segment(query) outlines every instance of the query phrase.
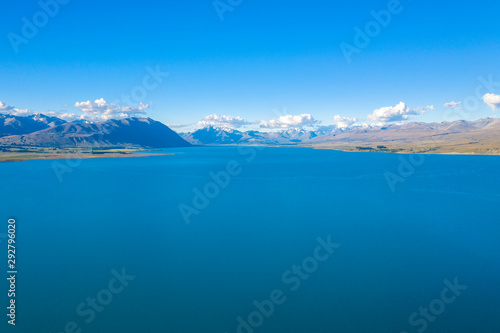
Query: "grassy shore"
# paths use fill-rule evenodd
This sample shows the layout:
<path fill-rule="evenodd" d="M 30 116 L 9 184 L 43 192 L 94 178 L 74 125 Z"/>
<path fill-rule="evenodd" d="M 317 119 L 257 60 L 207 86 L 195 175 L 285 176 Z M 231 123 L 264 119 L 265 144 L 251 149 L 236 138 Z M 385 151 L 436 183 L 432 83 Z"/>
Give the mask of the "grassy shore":
<path fill-rule="evenodd" d="M 491 155 L 500 155 L 500 144 L 495 144 L 476 142 L 456 142 L 450 143 L 431 141 L 414 143 L 394 142 L 372 142 L 368 143 L 362 142 L 357 142 L 333 144 L 320 144 L 312 146 L 318 149 L 328 149 L 355 152 L 377 152 L 396 153 L 419 154 L 436 154 Z"/>
<path fill-rule="evenodd" d="M 93 149 L 87 148 L 57 148 L 35 147 L 0 147 L 0 163 L 5 162 L 14 162 L 32 160 L 59 159 L 94 158 L 106 158 L 129 157 L 143 157 L 148 156 L 169 155 L 167 154 L 163 154 L 153 153 L 149 154 L 145 153 L 141 154 L 133 154 L 142 151 L 152 151 L 139 148 L 97 148 Z"/>
<path fill-rule="evenodd" d="M 474 142 L 436 143 L 434 140 L 427 142 L 411 143 L 365 142 L 357 142 L 333 144 L 301 145 L 296 145 L 299 147 L 312 147 L 318 149 L 327 149 L 351 152 L 376 152 L 395 153 L 418 154 L 451 154 L 482 155 L 500 155 L 500 144 L 493 144 Z M 94 158 L 109 158 L 140 157 L 166 155 L 170 154 L 149 153 L 134 154 L 138 152 L 143 152 L 152 151 L 151 149 L 133 148 L 122 148 L 118 147 L 112 148 L 56 148 L 34 147 L 0 147 L 0 163 L 5 162 L 14 162 L 32 160 L 63 159 Z"/>

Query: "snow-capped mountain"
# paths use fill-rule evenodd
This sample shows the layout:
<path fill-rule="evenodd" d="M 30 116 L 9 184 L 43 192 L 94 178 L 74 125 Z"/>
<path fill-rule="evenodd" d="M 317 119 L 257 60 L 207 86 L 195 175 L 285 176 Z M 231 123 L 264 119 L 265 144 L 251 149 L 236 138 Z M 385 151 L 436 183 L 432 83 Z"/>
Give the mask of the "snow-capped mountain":
<path fill-rule="evenodd" d="M 317 132 L 294 128 L 275 132 L 244 131 L 244 132 L 228 128 L 208 126 L 190 133 L 184 134 L 182 135 L 185 140 L 193 144 L 200 145 L 217 145 L 240 144 L 262 144 L 271 145 L 275 144 L 279 145 L 286 144 L 294 144 L 306 141 L 318 136 Z"/>

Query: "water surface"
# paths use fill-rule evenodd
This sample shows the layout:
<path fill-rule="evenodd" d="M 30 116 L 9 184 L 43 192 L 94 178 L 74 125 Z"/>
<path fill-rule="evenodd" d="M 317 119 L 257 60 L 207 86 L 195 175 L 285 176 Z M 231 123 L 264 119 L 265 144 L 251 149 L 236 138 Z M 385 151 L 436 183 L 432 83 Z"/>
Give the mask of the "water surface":
<path fill-rule="evenodd" d="M 68 322 L 74 321 L 83 332 L 237 332 L 240 318 L 246 321 L 259 319 L 254 302 L 269 300 L 272 290 L 280 290 L 282 302 L 255 327 L 240 328 L 240 332 L 306 333 L 319 332 L 455 332 L 497 332 L 500 325 L 500 247 L 499 243 L 500 158 L 495 156 L 448 156 L 428 155 L 391 190 L 385 176 L 388 171 L 399 177 L 398 167 L 409 155 L 350 153 L 302 148 L 215 148 L 166 149 L 175 155 L 133 158 L 91 159 L 80 161 L 29 161 L 0 164 L 1 186 L 0 205 L 5 227 L 10 216 L 17 218 L 18 312 L 16 329 L 9 328 L 3 313 L 2 332 L 63 332 Z M 91 318 L 77 314 L 78 306 L 108 287 L 114 273 L 123 269 L 134 278 Z M 438 306 L 446 281 L 455 282 L 468 286 L 431 321 L 420 315 L 411 326 L 408 318 L 421 307 Z M 207 206 L 197 210 L 193 202 L 196 190 L 202 191 L 213 181 L 209 174 L 226 170 L 229 162 L 237 170 L 224 188 L 218 186 Z M 313 264 L 310 259 L 318 245 L 318 237 L 327 240 L 340 244 L 327 259 L 309 267 L 307 278 L 291 273 L 294 265 Z M 59 181 L 53 167 L 55 162 L 72 168 Z M 187 223 L 178 206 L 183 204 L 196 210 Z"/>

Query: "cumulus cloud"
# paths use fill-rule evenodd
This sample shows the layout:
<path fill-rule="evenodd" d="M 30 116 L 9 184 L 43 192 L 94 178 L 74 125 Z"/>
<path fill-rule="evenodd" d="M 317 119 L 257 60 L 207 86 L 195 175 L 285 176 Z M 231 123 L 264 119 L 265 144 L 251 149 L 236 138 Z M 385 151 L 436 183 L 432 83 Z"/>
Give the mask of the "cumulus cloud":
<path fill-rule="evenodd" d="M 7 105 L 0 101 L 0 112 L 3 113 L 9 113 L 15 110 L 15 108 L 13 106 Z"/>
<path fill-rule="evenodd" d="M 28 116 L 41 113 L 46 116 L 51 117 L 56 117 L 68 121 L 82 120 L 99 121 L 115 118 L 123 118 L 145 113 L 144 111 L 149 105 L 140 104 L 137 108 L 125 107 L 107 102 L 102 99 L 92 102 L 88 101 L 74 104 L 84 113 L 82 114 L 72 113 L 64 111 L 49 111 L 37 112 L 26 109 L 20 109 L 10 105 L 8 105 L 0 101 L 0 114 L 10 114 L 16 116 Z"/>
<path fill-rule="evenodd" d="M 8 114 L 16 116 L 28 116 L 41 113 L 40 112 L 36 112 L 25 109 L 19 109 L 13 106 L 8 105 L 0 101 L 0 114 Z M 69 121 L 75 120 L 79 118 L 79 116 L 75 114 L 71 113 L 63 113 L 55 111 L 43 111 L 42 114 L 49 117 L 56 117 L 64 120 Z"/>
<path fill-rule="evenodd" d="M 290 128 L 297 127 L 299 128 L 307 126 L 311 126 L 315 125 L 320 122 L 316 120 L 309 114 L 303 114 L 299 115 L 285 115 L 273 120 L 267 121 L 261 121 L 259 124 L 261 128 Z"/>
<path fill-rule="evenodd" d="M 423 114 L 424 112 L 425 114 L 425 111 L 429 110 L 433 110 L 435 109 L 434 105 L 428 105 L 430 106 L 422 107 L 418 107 L 414 110 L 416 110 Z"/>
<path fill-rule="evenodd" d="M 62 112 L 52 111 L 48 111 L 50 112 L 43 112 L 44 115 L 52 117 L 56 117 L 64 120 L 70 122 L 72 121 L 81 119 L 81 116 L 74 113 Z"/>
<path fill-rule="evenodd" d="M 118 104 L 110 103 L 106 102 L 103 98 L 94 101 L 76 102 L 75 107 L 79 108 L 83 113 L 79 118 L 91 121 L 103 121 L 111 119 L 115 119 L 131 117 L 146 114 L 145 110 L 150 106 L 147 104 L 140 103 L 138 107 L 122 106 Z"/>
<path fill-rule="evenodd" d="M 333 120 L 335 123 L 337 128 L 345 129 L 358 122 L 358 119 L 356 118 L 343 117 L 339 115 L 335 115 L 333 119 Z"/>
<path fill-rule="evenodd" d="M 373 121 L 377 121 L 383 123 L 400 121 L 404 121 L 408 119 L 410 115 L 419 115 L 423 113 L 427 110 L 433 110 L 435 106 L 428 106 L 424 108 L 420 107 L 416 109 L 412 109 L 403 102 L 401 102 L 395 106 L 385 107 L 378 109 L 374 110 L 372 114 L 368 115 L 368 119 Z"/>
<path fill-rule="evenodd" d="M 1 101 L 0 102 L 0 113 L 5 114 L 10 114 L 18 116 L 26 116 L 32 113 L 27 109 L 19 109 L 13 106 L 9 105 L 6 104 Z"/>
<path fill-rule="evenodd" d="M 203 119 L 196 123 L 196 126 L 202 127 L 211 126 L 219 127 L 238 128 L 251 123 L 240 117 L 236 117 L 223 115 L 212 114 L 203 118 Z"/>
<path fill-rule="evenodd" d="M 483 101 L 492 108 L 493 111 L 499 107 L 500 107 L 500 95 L 492 94 L 493 93 L 488 93 L 483 96 Z"/>
<path fill-rule="evenodd" d="M 445 102 L 444 107 L 450 108 L 454 108 L 460 106 L 462 102 L 458 102 L 452 101 L 447 103 L 446 104 Z"/>

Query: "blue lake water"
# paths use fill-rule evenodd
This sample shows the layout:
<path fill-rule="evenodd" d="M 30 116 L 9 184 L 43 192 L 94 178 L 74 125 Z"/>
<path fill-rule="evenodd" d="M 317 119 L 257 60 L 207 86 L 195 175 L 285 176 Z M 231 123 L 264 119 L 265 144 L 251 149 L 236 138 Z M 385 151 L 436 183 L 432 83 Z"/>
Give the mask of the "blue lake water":
<path fill-rule="evenodd" d="M 0 164 L 0 209 L 3 221 L 0 236 L 7 232 L 7 218 L 14 216 L 17 222 L 17 313 L 15 329 L 7 325 L 7 282 L 1 283 L 1 332 L 246 332 L 300 333 L 367 332 L 500 332 L 500 156 L 449 156 L 427 155 L 417 160 L 409 155 L 341 152 L 303 148 L 239 148 L 215 147 L 164 150 L 175 155 L 136 158 L 94 159 L 79 161 L 33 161 Z M 0 249 L 6 264 L 6 239 L 2 235 Z M 388 171 L 397 181 L 391 189 L 386 179 Z M 219 186 L 209 175 L 219 174 Z M 209 197 L 194 197 L 207 190 Z M 234 175 L 220 176 L 229 169 Z"/>

